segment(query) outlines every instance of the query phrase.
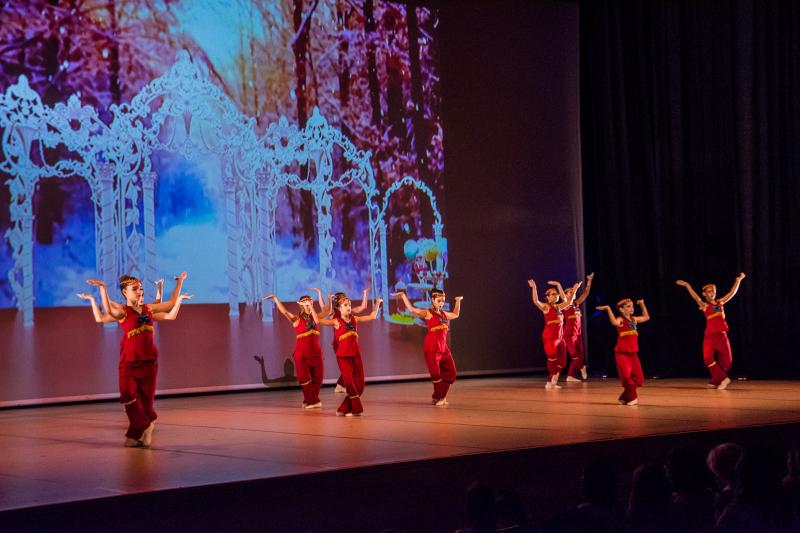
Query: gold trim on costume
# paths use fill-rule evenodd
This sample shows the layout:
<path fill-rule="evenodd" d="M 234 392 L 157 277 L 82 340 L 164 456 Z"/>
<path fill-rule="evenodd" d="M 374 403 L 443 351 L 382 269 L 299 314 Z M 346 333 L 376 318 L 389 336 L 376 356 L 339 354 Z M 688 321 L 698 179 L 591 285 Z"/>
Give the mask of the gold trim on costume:
<path fill-rule="evenodd" d="M 638 331 L 634 330 L 630 330 L 628 331 L 620 332 L 619 335 L 621 337 L 625 336 L 636 335 L 638 336 Z"/>
<path fill-rule="evenodd" d="M 132 338 L 133 336 L 137 335 L 146 331 L 154 331 L 154 328 L 150 325 L 143 325 L 130 331 L 126 334 L 128 338 Z"/>
<path fill-rule="evenodd" d="M 558 320 L 553 320 L 547 321 L 546 325 L 560 324 L 562 323 L 561 319 L 556 319 Z"/>
<path fill-rule="evenodd" d="M 710 320 L 719 316 L 720 316 L 724 319 L 725 318 L 724 313 L 723 311 L 719 311 L 711 314 L 707 316 L 707 320 Z"/>
<path fill-rule="evenodd" d="M 313 329 L 312 329 L 300 334 L 296 335 L 297 340 L 298 339 L 303 338 L 312 335 L 320 335 L 320 331 Z"/>
<path fill-rule="evenodd" d="M 355 331 L 348 331 L 339 337 L 339 339 L 340 341 L 352 336 L 358 337 L 358 333 Z"/>
<path fill-rule="evenodd" d="M 431 328 L 430 331 L 432 332 L 440 330 L 445 330 L 449 329 L 448 325 L 444 324 L 440 324 Z"/>

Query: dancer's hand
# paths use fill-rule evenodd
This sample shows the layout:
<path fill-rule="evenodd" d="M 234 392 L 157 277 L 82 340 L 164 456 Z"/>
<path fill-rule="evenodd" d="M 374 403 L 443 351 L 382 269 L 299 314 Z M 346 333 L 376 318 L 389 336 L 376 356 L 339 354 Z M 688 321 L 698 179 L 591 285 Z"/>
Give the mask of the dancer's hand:
<path fill-rule="evenodd" d="M 611 309 L 609 305 L 602 305 L 596 307 L 596 310 L 601 310 L 599 311 L 605 310 L 609 310 Z"/>
<path fill-rule="evenodd" d="M 88 282 L 87 283 L 93 286 L 101 287 L 105 287 L 105 283 L 101 280 L 94 279 L 90 279 L 86 281 Z"/>
<path fill-rule="evenodd" d="M 182 294 L 180 297 L 183 300 L 189 300 L 193 298 L 193 295 Z"/>
<path fill-rule="evenodd" d="M 396 297 L 406 293 L 406 291 L 404 290 L 400 290 L 389 294 L 391 296 Z"/>
<path fill-rule="evenodd" d="M 587 281 L 592 281 L 594 277 L 595 274 L 593 272 L 588 275 L 587 276 Z"/>
<path fill-rule="evenodd" d="M 640 306 L 643 306 L 644 304 L 644 300 L 642 299 L 638 299 L 637 301 L 636 299 L 636 304 Z"/>
<path fill-rule="evenodd" d="M 683 287 L 687 287 L 690 285 L 685 281 L 680 279 L 675 281 L 676 285 L 678 285 Z"/>
<path fill-rule="evenodd" d="M 92 295 L 84 293 L 78 293 L 77 296 L 82 299 L 92 301 L 94 301 L 94 297 Z"/>
<path fill-rule="evenodd" d="M 185 280 L 187 277 L 187 272 L 185 271 L 183 272 L 174 278 L 176 280 Z"/>
<path fill-rule="evenodd" d="M 454 298 L 455 303 L 456 302 L 460 302 L 459 301 L 463 300 L 463 296 L 458 296 Z"/>
<path fill-rule="evenodd" d="M 321 289 L 313 287 L 309 290 L 316 292 L 317 292 L 321 297 L 322 293 Z"/>
<path fill-rule="evenodd" d="M 530 279 L 529 281 L 528 279 L 528 284 L 531 288 L 535 288 L 536 286 L 536 284 L 534 280 Z"/>
<path fill-rule="evenodd" d="M 270 299 L 274 300 L 276 299 L 276 295 L 272 294 L 267 296 L 266 296 L 261 299 L 263 300 L 261 301 Z"/>
<path fill-rule="evenodd" d="M 737 277 L 738 280 L 741 280 L 745 278 L 746 276 L 747 275 L 743 272 L 741 272 Z"/>

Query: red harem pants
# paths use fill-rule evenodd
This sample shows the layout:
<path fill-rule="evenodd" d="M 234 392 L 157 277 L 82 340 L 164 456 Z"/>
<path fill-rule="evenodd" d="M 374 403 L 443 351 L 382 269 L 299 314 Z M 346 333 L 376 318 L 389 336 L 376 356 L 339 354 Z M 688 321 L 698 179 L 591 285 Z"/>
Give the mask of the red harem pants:
<path fill-rule="evenodd" d="M 726 332 L 712 333 L 704 335 L 703 344 L 703 353 L 704 363 L 710 372 L 711 378 L 710 383 L 716 386 L 720 384 L 727 376 L 732 364 L 732 355 L 729 340 Z"/>
<path fill-rule="evenodd" d="M 547 357 L 548 381 L 559 374 L 566 364 L 566 347 L 563 339 L 543 339 L 544 349 Z"/>
<path fill-rule="evenodd" d="M 337 360 L 346 391 L 347 395 L 338 408 L 338 412 L 345 414 L 349 413 L 358 414 L 363 413 L 363 407 L 359 396 L 363 393 L 365 387 L 365 383 L 363 363 L 360 355 L 353 356 L 337 356 Z"/>
<path fill-rule="evenodd" d="M 298 380 L 302 388 L 305 405 L 312 405 L 320 402 L 319 394 L 323 378 L 323 358 L 320 356 L 306 356 L 295 354 L 294 356 L 296 372 Z"/>
<path fill-rule="evenodd" d="M 456 367 L 451 353 L 449 350 L 445 352 L 424 352 L 426 364 L 433 384 L 433 391 L 432 398 L 437 401 L 446 398 L 450 385 L 456 381 Z"/>
<path fill-rule="evenodd" d="M 572 360 L 568 372 L 568 376 L 575 377 L 579 377 L 581 368 L 585 367 L 585 356 L 582 335 L 565 337 L 566 350 Z"/>
<path fill-rule="evenodd" d="M 643 386 L 644 380 L 643 372 L 637 352 L 624 352 L 615 350 L 615 358 L 619 378 L 624 389 L 623 393 L 619 396 L 620 401 L 628 402 L 638 398 L 637 391 L 637 387 Z"/>
<path fill-rule="evenodd" d="M 127 415 L 129 419 L 129 426 L 125 437 L 137 440 L 141 439 L 143 432 L 157 417 L 154 407 L 154 399 L 158 366 L 157 359 L 132 363 L 120 363 L 119 368 L 119 379 L 120 401 L 124 406 Z"/>

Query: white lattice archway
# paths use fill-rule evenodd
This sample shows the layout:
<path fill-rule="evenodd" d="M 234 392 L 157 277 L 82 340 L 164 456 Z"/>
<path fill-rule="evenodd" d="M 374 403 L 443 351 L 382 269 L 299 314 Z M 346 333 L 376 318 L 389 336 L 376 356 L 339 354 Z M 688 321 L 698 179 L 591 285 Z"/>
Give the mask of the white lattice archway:
<path fill-rule="evenodd" d="M 212 154 L 220 160 L 220 178 L 224 184 L 227 239 L 228 302 L 231 315 L 237 315 L 240 300 L 253 303 L 275 289 L 275 204 L 277 191 L 282 187 L 310 190 L 317 207 L 321 279 L 326 290 L 331 288 L 334 276 L 331 257 L 334 239 L 331 233 L 331 190 L 356 185 L 362 188 L 369 216 L 371 274 L 373 287 L 386 275 L 379 237 L 380 208 L 369 153 L 357 149 L 342 133 L 329 125 L 316 107 L 303 130 L 289 124 L 284 116 L 260 138 L 255 133 L 255 119 L 244 116 L 227 96 L 215 86 L 185 52 L 180 52 L 171 70 L 149 83 L 127 104 L 110 107 L 114 118 L 108 126 L 99 120 L 94 108 L 80 105 L 77 95 L 70 96 L 67 105 L 44 106 L 23 75 L 0 96 L 0 170 L 9 175 L 11 227 L 5 235 L 11 245 L 14 265 L 8 276 L 25 324 L 33 324 L 33 224 L 32 197 L 37 181 L 44 176 L 84 176 L 90 185 L 95 209 L 98 275 L 111 285 L 122 272 L 129 272 L 151 281 L 157 277 L 154 196 L 156 176 L 152 170 L 151 155 L 158 151 L 178 153 L 189 159 Z M 334 151 L 341 150 L 344 170 L 334 173 Z M 304 177 L 288 170 L 298 164 L 309 170 Z M 262 319 L 272 320 L 272 308 L 266 307 Z"/>

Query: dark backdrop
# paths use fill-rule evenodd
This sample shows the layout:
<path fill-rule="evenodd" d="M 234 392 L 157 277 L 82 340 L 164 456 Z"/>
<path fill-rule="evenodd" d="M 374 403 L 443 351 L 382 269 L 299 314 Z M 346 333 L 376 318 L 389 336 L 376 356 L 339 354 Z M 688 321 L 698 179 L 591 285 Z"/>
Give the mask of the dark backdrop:
<path fill-rule="evenodd" d="M 445 187 L 451 268 L 448 299 L 460 294 L 465 296 L 461 318 L 453 324 L 453 350 L 459 370 L 544 367 L 545 357 L 539 338 L 543 325 L 542 314 L 532 305 L 527 280 L 532 277 L 542 285 L 550 278 L 573 284 L 582 263 L 578 51 L 578 7 L 577 3 L 514 1 L 493 2 L 460 0 L 455 2 L 425 2 L 440 7 L 440 63 L 442 71 L 443 117 L 445 125 Z"/>
<path fill-rule="evenodd" d="M 642 360 L 647 374 L 702 375 L 701 348 L 704 320 L 683 289 L 674 285 L 675 278 L 687 279 L 697 289 L 706 282 L 717 283 L 719 296 L 728 290 L 739 270 L 748 273 L 739 293 L 726 307 L 734 354 L 734 374 L 775 377 L 800 375 L 800 362 L 794 346 L 794 298 L 800 287 L 800 217 L 797 206 L 800 190 L 800 4 L 794 2 L 704 1 L 654 2 L 587 1 L 580 3 L 582 151 L 587 269 L 597 269 L 596 296 L 611 305 L 622 296 L 645 297 L 653 319 L 641 329 Z M 591 357 L 594 368 L 613 368 L 611 352 L 615 334 L 604 317 L 590 319 Z"/>

